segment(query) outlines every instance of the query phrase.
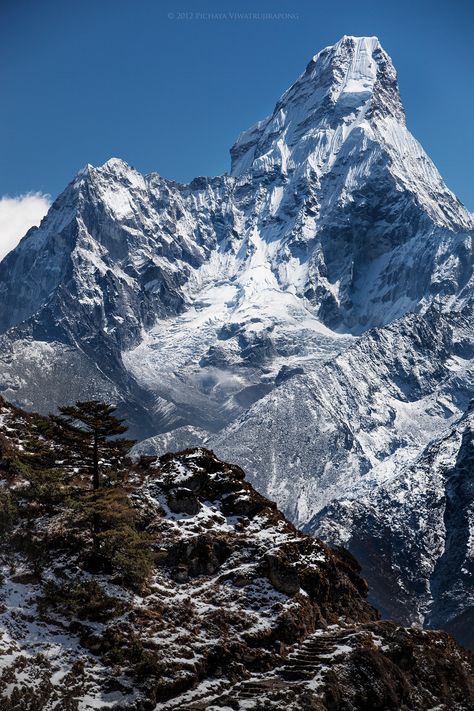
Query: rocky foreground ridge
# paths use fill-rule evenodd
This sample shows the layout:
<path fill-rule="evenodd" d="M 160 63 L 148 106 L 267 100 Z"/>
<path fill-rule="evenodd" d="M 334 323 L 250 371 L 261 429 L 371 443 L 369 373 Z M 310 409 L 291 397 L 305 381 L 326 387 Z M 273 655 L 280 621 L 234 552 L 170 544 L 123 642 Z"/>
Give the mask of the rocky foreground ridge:
<path fill-rule="evenodd" d="M 0 556 L 2 576 L 0 590 L 0 706 L 7 711 L 116 709 L 134 711 L 177 709 L 427 709 L 474 709 L 473 657 L 443 632 L 428 632 L 378 620 L 378 612 L 367 602 L 367 584 L 360 576 L 358 563 L 343 549 L 331 550 L 319 540 L 298 531 L 271 502 L 254 490 L 239 467 L 223 462 L 203 447 L 127 463 L 118 482 L 103 461 L 103 487 L 94 494 L 93 527 L 88 526 L 91 496 L 79 466 L 69 466 L 69 457 L 48 418 L 24 412 L 2 400 L 0 404 Z M 99 544 L 102 564 L 90 553 Z"/>

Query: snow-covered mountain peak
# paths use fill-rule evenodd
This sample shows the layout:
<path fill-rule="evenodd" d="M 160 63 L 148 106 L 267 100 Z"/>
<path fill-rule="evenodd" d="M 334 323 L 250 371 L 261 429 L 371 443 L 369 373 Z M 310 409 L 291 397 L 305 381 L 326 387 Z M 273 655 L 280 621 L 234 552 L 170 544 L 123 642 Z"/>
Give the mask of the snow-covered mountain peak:
<path fill-rule="evenodd" d="M 380 55 L 384 55 L 390 65 L 391 60 L 381 47 L 377 37 L 357 37 L 344 35 L 335 45 L 328 46 L 317 53 L 308 65 L 303 77 L 309 76 L 312 80 L 325 81 L 321 70 L 331 67 L 333 69 L 344 65 L 344 74 L 334 74 L 329 77 L 334 86 L 352 93 L 364 92 L 373 88 L 376 81 L 378 73 L 385 71 L 387 67 L 380 63 Z"/>
<path fill-rule="evenodd" d="M 133 183 L 138 175 L 143 182 L 143 176 L 125 161 L 118 158 L 112 157 L 101 165 L 95 166 L 88 164 L 85 169 L 79 173 L 78 177 L 82 178 L 83 180 L 95 182 L 99 181 L 124 181 Z"/>
<path fill-rule="evenodd" d="M 113 157 L 102 164 L 98 165 L 86 164 L 76 175 L 71 184 L 73 187 L 79 187 L 86 184 L 90 185 L 98 182 L 111 181 L 130 181 L 132 175 L 143 177 L 139 172 L 125 161 L 119 158 Z"/>
<path fill-rule="evenodd" d="M 362 37 L 344 36 L 333 47 L 328 47 L 317 54 L 306 70 L 305 74 L 310 71 L 311 78 L 320 81 L 323 70 L 332 69 L 332 86 L 331 98 L 335 101 L 367 108 L 366 104 L 370 101 L 372 112 L 390 116 L 403 123 L 405 119 L 398 88 L 396 72 L 391 59 L 382 47 L 377 37 Z"/>
<path fill-rule="evenodd" d="M 120 172 L 123 171 L 129 171 L 131 168 L 127 162 L 120 158 L 116 157 L 112 157 L 106 161 L 100 168 L 112 170 Z"/>
<path fill-rule="evenodd" d="M 345 36 L 334 45 L 327 47 L 314 56 L 303 73 L 278 101 L 272 115 L 241 134 L 231 150 L 233 176 L 238 176 L 250 171 L 255 174 L 272 172 L 277 169 L 286 175 L 306 162 L 316 174 L 324 173 L 342 144 L 355 128 L 366 129 L 376 119 L 389 118 L 404 126 L 405 116 L 399 93 L 396 72 L 388 54 L 384 51 L 376 37 L 358 37 Z"/>
<path fill-rule="evenodd" d="M 407 129 L 394 65 L 376 37 L 360 37 L 344 36 L 338 43 L 322 50 L 311 60 L 305 71 L 281 97 L 271 115 L 240 135 L 231 150 L 232 165 L 231 174 L 238 178 L 249 177 L 266 185 L 292 184 L 291 191 L 297 194 L 312 193 L 313 207 L 329 221 L 334 211 L 340 216 L 341 207 L 347 211 L 359 203 L 362 195 L 366 204 L 379 205 L 377 218 L 373 215 L 373 222 L 393 225 L 404 209 L 398 204 L 391 215 L 387 214 L 386 194 L 394 194 L 395 202 L 406 201 L 417 214 L 402 218 L 405 225 L 422 220 L 428 230 L 435 226 L 459 232 L 473 228 L 473 218 L 445 185 L 437 170 L 423 149 Z M 384 241 L 388 233 L 384 227 Z M 348 221 L 354 223 L 353 216 Z"/>

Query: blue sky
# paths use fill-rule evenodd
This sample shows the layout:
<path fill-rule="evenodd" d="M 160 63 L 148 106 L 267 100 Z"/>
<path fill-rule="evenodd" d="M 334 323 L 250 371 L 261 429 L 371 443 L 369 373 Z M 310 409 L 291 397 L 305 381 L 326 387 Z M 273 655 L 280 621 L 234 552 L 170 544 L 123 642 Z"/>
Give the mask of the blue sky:
<path fill-rule="evenodd" d="M 345 34 L 377 35 L 396 64 L 409 128 L 427 150 L 450 187 L 470 209 L 474 211 L 474 130 L 474 85 L 474 3 L 463 0 L 447 2 L 416 0 L 277 2 L 162 0 L 42 0 L 2 0 L 0 7 L 0 55 L 3 103 L 0 119 L 0 195 L 15 195 L 34 190 L 57 195 L 85 163 L 100 164 L 112 156 L 120 156 L 143 172 L 157 171 L 168 178 L 186 181 L 197 175 L 217 175 L 229 169 L 228 149 L 239 133 L 270 112 L 280 94 L 298 77 L 313 54 Z M 291 13 L 287 19 L 231 19 L 230 13 Z M 209 18 L 206 13 L 228 14 L 227 18 Z"/>

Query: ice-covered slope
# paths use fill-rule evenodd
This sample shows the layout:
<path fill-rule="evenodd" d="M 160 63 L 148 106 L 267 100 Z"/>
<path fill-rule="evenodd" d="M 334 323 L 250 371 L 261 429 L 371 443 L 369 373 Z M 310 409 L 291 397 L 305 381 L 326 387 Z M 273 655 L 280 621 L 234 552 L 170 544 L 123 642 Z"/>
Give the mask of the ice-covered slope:
<path fill-rule="evenodd" d="M 401 462 L 412 460 L 433 437 L 467 407 L 474 384 L 474 333 L 469 313 L 444 314 L 432 306 L 424 315 L 410 314 L 382 329 L 369 331 L 352 346 L 310 373 L 293 377 L 255 404 L 232 424 L 210 439 L 211 445 L 230 459 L 242 462 L 254 482 L 280 505 L 293 520 L 303 524 L 332 499 L 346 494 L 356 498 L 360 493 L 393 476 Z"/>

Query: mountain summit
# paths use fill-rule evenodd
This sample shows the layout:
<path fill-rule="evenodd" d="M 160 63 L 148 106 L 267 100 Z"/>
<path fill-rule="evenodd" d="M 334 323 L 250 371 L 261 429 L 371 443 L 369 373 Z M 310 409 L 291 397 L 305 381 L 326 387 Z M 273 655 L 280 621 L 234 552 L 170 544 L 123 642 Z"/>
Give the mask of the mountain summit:
<path fill-rule="evenodd" d="M 404 111 L 400 97 L 395 69 L 390 58 L 375 37 L 345 37 L 335 45 L 324 49 L 314 57 L 298 80 L 278 101 L 272 115 L 241 135 L 231 150 L 233 175 L 239 176 L 249 171 L 254 175 L 278 173 L 288 177 L 296 172 L 298 179 L 307 177 L 321 192 L 320 209 L 344 208 L 353 201 L 355 191 L 366 189 L 371 181 L 384 179 L 384 190 L 391 188 L 412 195 L 435 224 L 455 230 L 472 229 L 472 217 L 446 187 L 435 167 L 406 128 Z"/>
<path fill-rule="evenodd" d="M 448 189 L 428 156 L 406 127 L 394 66 L 376 38 L 345 37 L 319 53 L 277 103 L 272 115 L 241 135 L 231 150 L 232 174 L 180 184 L 154 173 L 145 176 L 116 158 L 99 167 L 86 166 L 56 200 L 39 228 L 34 228 L 0 264 L 0 393 L 24 407 L 49 412 L 67 400 L 101 398 L 118 403 L 137 438 L 154 437 L 141 447 L 151 450 L 211 442 L 219 453 L 245 465 L 254 484 L 273 498 L 298 524 L 316 526 L 336 540 L 361 540 L 338 521 L 332 499 L 370 496 L 403 468 L 416 464 L 429 444 L 440 439 L 467 411 L 471 392 L 474 351 L 473 217 Z M 432 548 L 422 583 L 428 590 L 433 569 L 439 587 L 438 547 Z M 428 594 L 417 621 L 424 622 L 433 599 Z M 330 525 L 318 518 L 323 508 L 331 513 Z M 431 609 L 429 619 L 441 620 L 441 612 Z M 440 540 L 450 536 L 449 525 L 439 533 Z M 351 527 L 362 519 L 346 514 Z M 465 597 L 454 614 L 462 616 Z M 410 546 L 411 530 L 401 546 Z M 461 498 L 469 511 L 468 493 Z"/>
<path fill-rule="evenodd" d="M 304 72 L 290 89 L 286 91 L 277 103 L 272 115 L 241 135 L 231 150 L 233 175 L 241 175 L 250 169 L 254 172 L 267 171 L 277 167 L 286 175 L 307 160 L 307 168 L 321 174 L 330 168 L 343 144 L 354 130 L 367 128 L 370 122 L 376 118 L 392 118 L 404 126 L 404 114 L 393 64 L 376 37 L 344 37 L 336 45 L 326 48 L 314 56 Z"/>

